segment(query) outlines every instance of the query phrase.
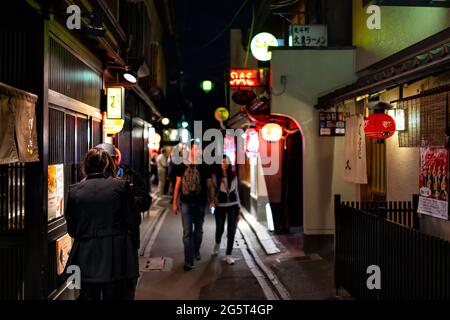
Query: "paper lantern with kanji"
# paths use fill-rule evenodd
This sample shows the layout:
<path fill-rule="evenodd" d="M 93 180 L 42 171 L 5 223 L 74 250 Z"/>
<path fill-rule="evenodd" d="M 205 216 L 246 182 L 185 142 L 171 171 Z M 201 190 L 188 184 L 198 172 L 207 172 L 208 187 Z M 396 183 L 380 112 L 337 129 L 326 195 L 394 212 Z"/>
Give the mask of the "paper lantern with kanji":
<path fill-rule="evenodd" d="M 365 126 L 364 130 L 366 135 L 367 136 L 373 139 L 381 140 L 386 139 L 390 137 L 395 133 L 396 127 L 395 120 L 390 116 L 384 113 L 372 113 L 365 121 Z"/>

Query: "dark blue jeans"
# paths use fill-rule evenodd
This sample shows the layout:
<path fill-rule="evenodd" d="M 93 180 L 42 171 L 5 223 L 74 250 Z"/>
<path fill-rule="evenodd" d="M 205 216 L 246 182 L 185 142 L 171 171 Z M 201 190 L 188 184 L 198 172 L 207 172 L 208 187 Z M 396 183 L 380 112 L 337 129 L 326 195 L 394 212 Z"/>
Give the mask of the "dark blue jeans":
<path fill-rule="evenodd" d="M 185 264 L 193 264 L 195 256 L 199 255 L 202 240 L 203 232 L 203 227 L 205 212 L 205 204 L 199 203 L 188 203 L 181 201 L 180 206 L 182 218 L 183 228 L 183 238 L 185 258 Z"/>
<path fill-rule="evenodd" d="M 215 236 L 216 244 L 220 244 L 222 236 L 224 231 L 224 227 L 226 218 L 227 218 L 227 244 L 226 255 L 231 255 L 234 243 L 237 225 L 237 218 L 239 214 L 240 206 L 231 206 L 229 207 L 216 207 L 215 215 L 216 225 L 216 232 Z"/>

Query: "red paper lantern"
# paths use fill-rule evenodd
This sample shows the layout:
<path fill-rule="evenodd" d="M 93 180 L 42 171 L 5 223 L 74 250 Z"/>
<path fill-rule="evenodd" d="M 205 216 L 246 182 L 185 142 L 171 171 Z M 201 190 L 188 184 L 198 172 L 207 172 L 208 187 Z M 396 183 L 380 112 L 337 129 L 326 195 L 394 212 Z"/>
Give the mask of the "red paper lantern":
<path fill-rule="evenodd" d="M 365 126 L 364 130 L 366 135 L 367 136 L 373 139 L 381 140 L 386 139 L 390 137 L 394 134 L 396 129 L 395 120 L 390 116 L 384 113 L 372 113 L 365 121 Z"/>
<path fill-rule="evenodd" d="M 236 103 L 240 105 L 248 105 L 256 98 L 256 94 L 252 91 L 248 90 L 237 90 L 232 96 L 232 100 Z"/>

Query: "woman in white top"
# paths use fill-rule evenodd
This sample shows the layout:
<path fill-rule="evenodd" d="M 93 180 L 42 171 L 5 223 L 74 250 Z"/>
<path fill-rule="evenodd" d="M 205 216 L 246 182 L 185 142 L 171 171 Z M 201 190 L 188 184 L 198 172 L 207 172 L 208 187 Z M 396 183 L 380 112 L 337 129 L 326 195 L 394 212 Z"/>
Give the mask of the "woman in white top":
<path fill-rule="evenodd" d="M 216 207 L 215 212 L 216 228 L 214 254 L 218 255 L 221 240 L 224 230 L 225 220 L 227 217 L 227 245 L 225 261 L 229 264 L 234 264 L 234 260 L 231 255 L 237 226 L 237 221 L 240 209 L 240 202 L 238 188 L 238 179 L 236 174 L 233 170 L 230 159 L 226 156 L 224 156 L 220 167 L 216 171 L 213 179 L 216 191 L 214 203 Z"/>

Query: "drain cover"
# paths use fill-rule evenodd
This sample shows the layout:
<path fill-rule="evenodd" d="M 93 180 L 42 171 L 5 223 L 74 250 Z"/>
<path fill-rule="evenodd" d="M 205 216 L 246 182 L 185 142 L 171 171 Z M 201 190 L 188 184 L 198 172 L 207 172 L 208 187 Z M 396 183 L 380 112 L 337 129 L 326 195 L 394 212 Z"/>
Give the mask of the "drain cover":
<path fill-rule="evenodd" d="M 139 265 L 140 267 L 140 272 L 157 271 L 169 271 L 172 269 L 173 261 L 171 258 L 165 257 L 140 257 Z"/>

